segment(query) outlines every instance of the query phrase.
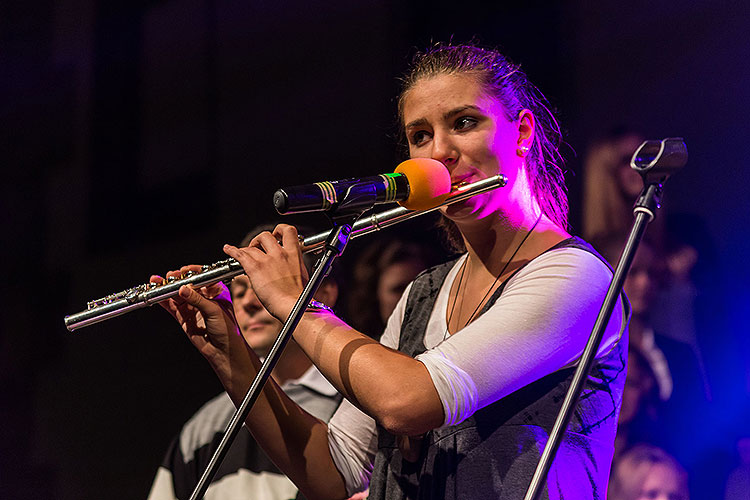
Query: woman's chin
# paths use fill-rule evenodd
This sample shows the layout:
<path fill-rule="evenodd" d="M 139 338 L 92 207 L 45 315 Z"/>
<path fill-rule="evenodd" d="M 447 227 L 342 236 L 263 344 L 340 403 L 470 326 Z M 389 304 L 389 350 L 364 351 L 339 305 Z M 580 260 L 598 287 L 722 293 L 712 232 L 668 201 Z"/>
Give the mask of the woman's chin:
<path fill-rule="evenodd" d="M 464 201 L 452 204 L 445 207 L 441 210 L 444 215 L 455 223 L 459 224 L 463 222 L 476 222 L 497 213 L 497 208 L 483 200 L 482 194 Z"/>
<path fill-rule="evenodd" d="M 472 199 L 460 202 L 454 203 L 441 209 L 443 215 L 455 222 L 459 222 L 462 220 L 475 217 L 476 208 L 472 202 Z"/>

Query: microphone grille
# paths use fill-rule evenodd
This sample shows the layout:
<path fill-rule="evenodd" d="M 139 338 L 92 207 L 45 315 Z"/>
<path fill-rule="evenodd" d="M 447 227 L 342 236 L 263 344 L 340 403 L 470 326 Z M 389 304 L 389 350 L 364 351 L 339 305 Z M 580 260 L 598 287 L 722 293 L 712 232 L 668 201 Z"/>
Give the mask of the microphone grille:
<path fill-rule="evenodd" d="M 442 203 L 447 197 L 451 190 L 451 183 L 450 174 L 444 165 L 437 160 L 426 158 L 415 158 L 404 161 L 396 167 L 395 172 L 405 175 L 409 183 L 410 190 L 408 199 L 398 203 L 409 210 L 428 210 Z"/>

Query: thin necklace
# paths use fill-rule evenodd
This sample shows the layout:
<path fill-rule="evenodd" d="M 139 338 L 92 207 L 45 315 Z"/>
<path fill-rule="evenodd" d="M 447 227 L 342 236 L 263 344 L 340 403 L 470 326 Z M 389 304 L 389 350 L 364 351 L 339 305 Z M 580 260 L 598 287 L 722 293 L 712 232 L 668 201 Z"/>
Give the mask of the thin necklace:
<path fill-rule="evenodd" d="M 540 215 L 534 224 L 524 237 L 493 282 L 468 319 L 464 327 L 470 323 L 496 285 L 499 279 L 505 272 L 509 265 L 525 242 L 534 230 L 542 218 L 542 213 Z M 458 285 L 456 295 L 449 314 L 448 321 L 444 338 L 445 340 L 450 335 L 449 328 L 455 308 L 462 282 L 468 259 L 468 255 L 465 261 L 463 262 Z M 460 331 L 459 327 L 456 331 Z"/>

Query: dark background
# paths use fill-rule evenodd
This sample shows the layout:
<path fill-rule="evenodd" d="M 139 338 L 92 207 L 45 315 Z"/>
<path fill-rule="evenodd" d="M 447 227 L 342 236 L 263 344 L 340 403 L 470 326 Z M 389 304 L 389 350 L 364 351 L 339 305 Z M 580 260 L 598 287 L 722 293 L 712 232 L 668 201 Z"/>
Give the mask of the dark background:
<path fill-rule="evenodd" d="M 591 142 L 622 123 L 639 129 L 652 138 L 684 136 L 690 152 L 689 165 L 666 185 L 665 211 L 702 217 L 715 252 L 711 278 L 714 292 L 709 330 L 703 332 L 714 393 L 713 411 L 696 421 L 695 452 L 704 458 L 707 498 L 720 496 L 725 470 L 733 464 L 735 438 L 750 434 L 745 413 L 748 391 L 748 270 L 745 262 L 750 248 L 746 157 L 750 157 L 750 3 L 737 1 L 526 2 L 514 8 L 502 2 L 399 2 L 394 0 L 249 2 L 210 0 L 134 1 L 59 0 L 0 4 L 0 44 L 2 279 L 0 353 L 0 498 L 121 499 L 144 498 L 168 442 L 200 404 L 221 389 L 212 373 L 167 316 L 155 307 L 68 334 L 62 316 L 84 309 L 86 301 L 144 282 L 148 276 L 190 262 L 212 262 L 222 257 L 221 244 L 238 241 L 252 225 L 274 218 L 270 194 L 280 186 L 390 171 L 403 158 L 395 128 L 396 79 L 415 50 L 435 41 L 478 41 L 501 48 L 524 69 L 557 108 L 566 133 L 572 228 L 576 232 L 580 218 L 580 162 Z M 408 231 L 430 237 L 433 232 L 426 223 L 416 223 Z M 304 220 L 324 229 L 323 217 Z"/>

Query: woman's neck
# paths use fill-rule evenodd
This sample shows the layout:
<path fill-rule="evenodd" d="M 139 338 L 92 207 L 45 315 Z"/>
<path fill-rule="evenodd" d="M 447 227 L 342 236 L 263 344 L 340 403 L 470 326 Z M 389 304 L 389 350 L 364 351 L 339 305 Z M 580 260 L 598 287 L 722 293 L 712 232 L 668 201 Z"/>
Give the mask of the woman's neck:
<path fill-rule="evenodd" d="M 452 285 L 449 295 L 449 305 L 446 314 L 446 321 L 449 333 L 455 333 L 471 322 L 486 301 L 501 283 L 526 263 L 563 239 L 565 233 L 544 216 L 538 216 L 534 221 L 530 220 L 518 227 L 509 226 L 508 222 L 491 224 L 484 227 L 474 225 L 470 228 L 461 228 L 468 253 L 459 277 Z"/>
<path fill-rule="evenodd" d="M 495 215 L 481 219 L 469 225 L 460 226 L 461 233 L 468 253 L 468 265 L 472 267 L 483 267 L 491 274 L 496 275 L 515 252 L 514 261 L 525 261 L 530 260 L 569 236 L 566 232 L 551 221 L 546 216 L 537 214 L 530 213 L 522 218 L 511 219 L 499 215 Z"/>

